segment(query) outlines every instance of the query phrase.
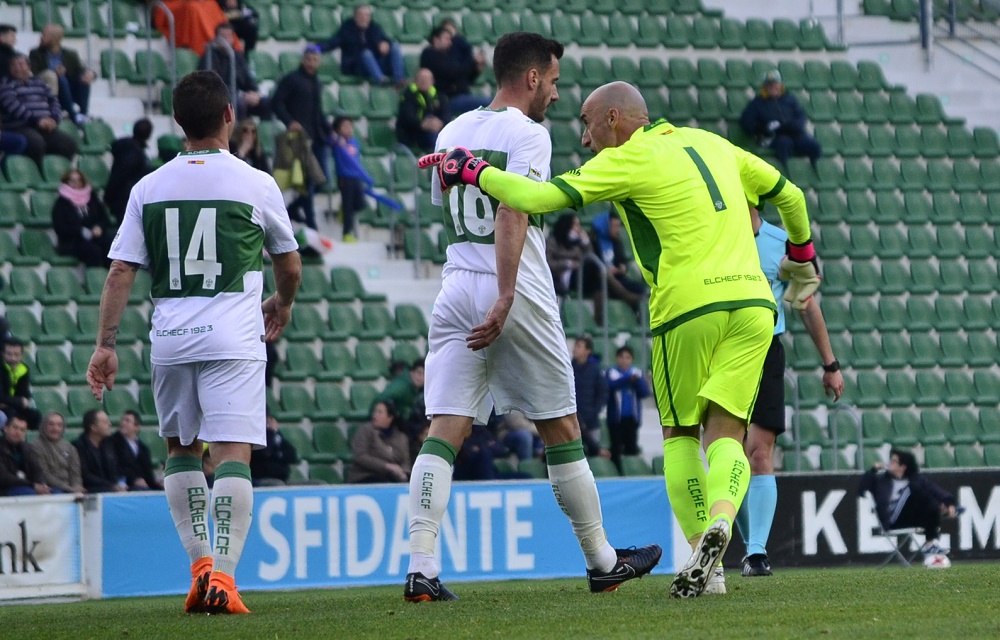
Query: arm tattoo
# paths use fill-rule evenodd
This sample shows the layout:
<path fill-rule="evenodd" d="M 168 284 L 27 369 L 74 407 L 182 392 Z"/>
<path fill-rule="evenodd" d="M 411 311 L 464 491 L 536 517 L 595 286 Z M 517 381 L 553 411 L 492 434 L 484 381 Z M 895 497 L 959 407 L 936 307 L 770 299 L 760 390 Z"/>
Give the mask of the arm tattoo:
<path fill-rule="evenodd" d="M 115 349 L 118 329 L 118 325 L 109 327 L 104 333 L 100 346 L 111 349 Z"/>

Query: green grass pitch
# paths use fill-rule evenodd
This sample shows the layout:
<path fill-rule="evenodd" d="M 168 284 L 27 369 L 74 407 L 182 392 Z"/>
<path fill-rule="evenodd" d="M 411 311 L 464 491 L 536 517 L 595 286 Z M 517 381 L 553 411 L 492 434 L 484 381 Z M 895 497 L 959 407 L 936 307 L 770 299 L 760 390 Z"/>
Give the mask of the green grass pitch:
<path fill-rule="evenodd" d="M 681 601 L 668 599 L 669 577 L 652 576 L 625 584 L 617 593 L 590 594 L 585 579 L 451 584 L 461 601 L 448 603 L 406 604 L 402 599 L 402 580 L 399 586 L 280 592 L 249 592 L 243 596 L 253 615 L 228 617 L 182 614 L 183 596 L 0 607 L 4 637 L 20 640 L 94 639 L 191 640 L 410 638 L 452 639 L 457 638 L 630 638 L 725 639 L 778 638 L 1000 638 L 1000 618 L 995 607 L 1000 575 L 996 562 L 957 564 L 948 570 L 855 568 L 818 570 L 778 570 L 772 578 L 745 578 L 727 571 L 728 594 Z"/>

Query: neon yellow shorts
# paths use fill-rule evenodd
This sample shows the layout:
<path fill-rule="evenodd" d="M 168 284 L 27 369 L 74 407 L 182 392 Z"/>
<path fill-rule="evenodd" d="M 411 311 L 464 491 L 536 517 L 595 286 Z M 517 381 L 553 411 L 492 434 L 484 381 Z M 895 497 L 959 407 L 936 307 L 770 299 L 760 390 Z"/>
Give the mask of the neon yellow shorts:
<path fill-rule="evenodd" d="M 694 426 L 702 424 L 709 400 L 734 415 L 748 421 L 756 399 L 765 359 L 774 332 L 774 312 L 766 307 L 745 307 L 732 310 L 717 311 L 698 316 L 653 338 L 652 353 L 653 386 L 662 426 Z"/>

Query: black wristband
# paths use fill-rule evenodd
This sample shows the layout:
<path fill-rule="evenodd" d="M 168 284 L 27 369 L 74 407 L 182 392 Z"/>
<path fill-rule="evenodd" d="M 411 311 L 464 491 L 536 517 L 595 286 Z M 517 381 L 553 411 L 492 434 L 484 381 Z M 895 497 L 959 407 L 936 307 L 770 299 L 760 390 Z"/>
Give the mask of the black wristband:
<path fill-rule="evenodd" d="M 823 364 L 822 367 L 825 372 L 836 372 L 840 370 L 840 364 L 838 360 L 834 359 L 830 364 Z"/>

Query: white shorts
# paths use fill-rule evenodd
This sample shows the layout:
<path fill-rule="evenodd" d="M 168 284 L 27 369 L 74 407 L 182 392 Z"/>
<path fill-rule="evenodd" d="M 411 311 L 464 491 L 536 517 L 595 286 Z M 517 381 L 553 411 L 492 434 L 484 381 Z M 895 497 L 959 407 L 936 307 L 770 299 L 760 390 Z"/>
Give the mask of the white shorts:
<path fill-rule="evenodd" d="M 177 437 L 185 447 L 197 438 L 205 442 L 225 442 L 248 443 L 260 448 L 266 445 L 266 421 L 265 362 L 253 360 L 217 360 L 173 365 L 152 365 L 152 386 L 162 437 Z"/>
<path fill-rule="evenodd" d="M 427 414 L 468 416 L 485 423 L 490 413 L 489 393 L 498 415 L 517 410 L 534 420 L 559 418 L 576 412 L 575 388 L 571 360 L 563 327 L 557 313 L 517 293 L 500 337 L 486 349 L 474 352 L 467 347 L 466 339 L 474 326 L 481 324 L 497 297 L 497 278 L 493 275 L 467 271 L 454 271 L 446 277 L 434 305 L 429 332 L 429 351 L 425 362 L 426 380 L 424 390 Z"/>

